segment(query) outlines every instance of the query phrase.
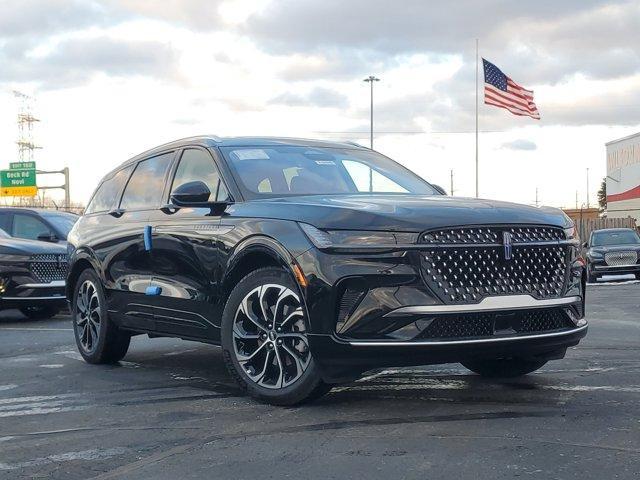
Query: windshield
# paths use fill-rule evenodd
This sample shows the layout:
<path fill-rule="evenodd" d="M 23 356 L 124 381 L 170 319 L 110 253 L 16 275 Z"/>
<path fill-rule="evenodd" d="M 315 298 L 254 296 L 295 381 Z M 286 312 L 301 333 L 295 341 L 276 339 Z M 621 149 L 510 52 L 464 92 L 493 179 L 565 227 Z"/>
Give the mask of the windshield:
<path fill-rule="evenodd" d="M 64 213 L 61 212 L 57 213 L 46 213 L 41 215 L 50 222 L 59 232 L 63 234 L 65 239 L 67 238 L 68 234 L 75 223 L 79 217 L 75 215 L 68 213 Z"/>
<path fill-rule="evenodd" d="M 222 147 L 221 150 L 246 198 L 256 198 L 292 195 L 380 193 L 438 195 L 435 189 L 415 174 L 393 161 L 377 153 L 359 149 L 337 148 L 323 148 L 300 146 L 264 146 L 260 147 Z"/>
<path fill-rule="evenodd" d="M 592 242 L 592 246 L 606 246 L 630 244 L 636 244 L 640 243 L 640 236 L 635 232 L 631 230 L 620 230 L 622 231 L 599 232 L 594 232 Z"/>

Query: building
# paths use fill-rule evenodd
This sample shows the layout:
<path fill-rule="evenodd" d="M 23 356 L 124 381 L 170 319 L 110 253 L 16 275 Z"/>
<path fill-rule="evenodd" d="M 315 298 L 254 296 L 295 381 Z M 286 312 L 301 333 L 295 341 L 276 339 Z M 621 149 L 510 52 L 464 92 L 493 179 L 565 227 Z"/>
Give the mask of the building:
<path fill-rule="evenodd" d="M 597 220 L 600 215 L 599 208 L 584 208 L 582 209 L 563 209 L 564 213 L 572 219 L 576 223 L 583 221 L 592 220 Z"/>
<path fill-rule="evenodd" d="M 640 133 L 639 133 L 606 143 L 607 175 L 606 181 L 607 193 L 607 217 L 612 218 L 634 217 L 640 224 Z"/>

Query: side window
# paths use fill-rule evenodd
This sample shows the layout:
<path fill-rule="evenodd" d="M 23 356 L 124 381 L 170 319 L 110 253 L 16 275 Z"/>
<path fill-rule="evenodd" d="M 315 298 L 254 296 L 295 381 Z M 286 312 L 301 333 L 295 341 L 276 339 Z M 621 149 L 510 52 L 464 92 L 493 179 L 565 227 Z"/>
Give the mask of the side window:
<path fill-rule="evenodd" d="M 116 201 L 116 197 L 129 176 L 133 166 L 129 166 L 115 173 L 111 178 L 104 180 L 95 193 L 85 210 L 85 214 L 107 211 L 111 209 Z"/>
<path fill-rule="evenodd" d="M 406 193 L 407 190 L 392 180 L 365 164 L 354 160 L 342 160 L 344 166 L 359 192 L 397 193 Z"/>
<path fill-rule="evenodd" d="M 172 185 L 172 190 L 186 183 L 199 180 L 205 183 L 209 188 L 211 192 L 210 201 L 222 201 L 227 200 L 229 196 L 227 191 L 211 156 L 205 151 L 197 149 L 187 149 L 182 154 Z"/>
<path fill-rule="evenodd" d="M 169 153 L 150 158 L 139 163 L 135 169 L 126 187 L 121 201 L 120 208 L 127 209 L 138 209 L 151 208 L 161 203 L 161 199 L 164 188 L 164 179 L 174 153 Z"/>
<path fill-rule="evenodd" d="M 6 212 L 1 212 L 0 215 L 0 229 L 8 234 L 9 233 L 10 221 L 10 213 Z"/>
<path fill-rule="evenodd" d="M 13 225 L 11 235 L 18 238 L 37 240 L 38 236 L 43 234 L 46 235 L 50 235 L 53 233 L 49 227 L 46 224 L 36 217 L 31 215 L 14 214 Z"/>

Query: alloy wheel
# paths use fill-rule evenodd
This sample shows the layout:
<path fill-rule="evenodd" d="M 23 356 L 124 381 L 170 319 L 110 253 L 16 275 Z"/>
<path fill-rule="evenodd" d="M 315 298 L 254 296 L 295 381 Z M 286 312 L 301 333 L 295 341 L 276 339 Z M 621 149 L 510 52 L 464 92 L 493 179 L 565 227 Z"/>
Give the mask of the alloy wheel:
<path fill-rule="evenodd" d="M 275 284 L 266 284 L 255 288 L 245 296 L 236 311 L 233 324 L 233 344 L 236 358 L 246 374 L 254 383 L 266 388 L 275 389 L 287 387 L 297 381 L 303 374 L 309 365 L 311 358 L 306 332 L 303 310 L 299 296 L 289 288 Z"/>
<path fill-rule="evenodd" d="M 95 284 L 89 280 L 85 280 L 80 287 L 76 301 L 75 322 L 79 340 L 84 351 L 88 353 L 93 351 L 97 345 L 101 326 L 100 298 Z"/>

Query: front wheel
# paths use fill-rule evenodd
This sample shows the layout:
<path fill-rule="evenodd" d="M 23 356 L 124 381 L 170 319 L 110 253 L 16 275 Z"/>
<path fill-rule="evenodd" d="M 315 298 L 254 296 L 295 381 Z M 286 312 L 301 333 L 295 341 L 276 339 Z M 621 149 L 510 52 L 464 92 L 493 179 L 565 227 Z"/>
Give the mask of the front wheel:
<path fill-rule="evenodd" d="M 120 360 L 126 355 L 130 342 L 130 334 L 119 329 L 108 317 L 106 302 L 102 285 L 98 276 L 93 270 L 87 269 L 79 277 L 75 288 L 71 310 L 76 342 L 79 352 L 85 361 L 93 364 L 114 363 Z"/>
<path fill-rule="evenodd" d="M 534 360 L 528 360 L 516 358 L 511 358 L 507 359 L 478 360 L 462 362 L 463 366 L 475 373 L 487 378 L 512 378 L 522 376 L 537 370 L 547 363 L 546 361 Z"/>
<path fill-rule="evenodd" d="M 230 373 L 244 391 L 262 401 L 277 405 L 294 405 L 315 399 L 328 392 L 331 386 L 323 382 L 317 365 L 312 357 L 307 336 L 307 322 L 297 286 L 285 271 L 275 268 L 264 268 L 252 272 L 239 282 L 229 296 L 222 318 L 222 344 L 224 361 Z"/>

